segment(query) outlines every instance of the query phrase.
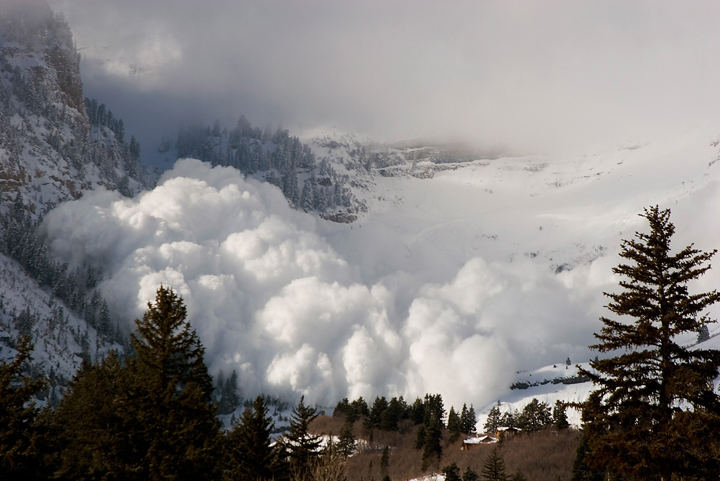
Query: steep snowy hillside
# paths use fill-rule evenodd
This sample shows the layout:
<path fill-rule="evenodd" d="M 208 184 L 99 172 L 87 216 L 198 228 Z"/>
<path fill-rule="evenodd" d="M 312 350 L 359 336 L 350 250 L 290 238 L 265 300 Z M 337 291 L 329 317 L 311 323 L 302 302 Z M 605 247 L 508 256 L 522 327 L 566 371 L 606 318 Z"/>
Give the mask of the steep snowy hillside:
<path fill-rule="evenodd" d="M 87 115 L 79 69 L 79 55 L 75 49 L 71 33 L 65 21 L 42 2 L 33 1 L 26 4 L 12 3 L 0 9 L 0 133 L 0 176 L 1 182 L 0 213 L 6 213 L 18 193 L 22 194 L 28 210 L 36 219 L 62 201 L 80 197 L 84 191 L 102 186 L 112 189 L 122 187 L 127 194 L 137 192 L 147 181 L 137 156 L 131 156 L 127 145 L 107 126 L 92 123 Z"/>
<path fill-rule="evenodd" d="M 360 219 L 364 235 L 360 236 L 345 229 L 328 226 L 328 233 L 339 238 L 333 245 L 344 252 L 360 251 L 353 239 L 367 240 L 367 229 L 378 235 L 391 230 L 397 243 L 392 268 L 413 269 L 426 263 L 429 256 L 436 265 L 450 263 L 458 267 L 471 255 L 506 262 L 525 258 L 544 263 L 558 273 L 586 264 L 616 249 L 620 238 L 629 237 L 640 224 L 636 216 L 646 206 L 654 204 L 670 207 L 688 198 L 719 178 L 717 132 L 701 131 L 646 145 L 634 144 L 600 153 L 564 158 L 535 156 L 486 159 L 455 163 L 411 160 L 412 152 L 396 153 L 392 167 L 376 166 L 351 184 L 353 195 L 367 205 L 368 213 Z M 349 152 L 360 148 L 340 137 L 336 151 L 327 155 L 335 168 L 348 165 Z"/>
<path fill-rule="evenodd" d="M 68 25 L 42 1 L 4 3 L 0 5 L 0 296 L 2 308 L 0 314 L 0 358 L 12 356 L 17 335 L 32 334 L 35 346 L 33 367 L 51 377 L 51 389 L 46 395 L 56 399 L 83 359 L 94 359 L 110 348 L 118 348 L 122 338 L 104 300 L 96 288 L 99 271 L 50 261 L 37 231 L 38 222 L 53 208 L 65 201 L 80 198 L 87 190 L 116 189 L 129 197 L 151 184 L 139 160 L 139 146 L 134 138 L 125 143 L 123 123 L 95 101 L 84 99 L 79 69 L 79 58 Z"/>
<path fill-rule="evenodd" d="M 19 335 L 30 334 L 35 347 L 31 369 L 33 373 L 43 373 L 50 378 L 50 384 L 45 392 L 39 394 L 38 400 L 56 403 L 62 395 L 64 388 L 80 366 L 83 360 L 92 361 L 103 357 L 110 348 L 122 351 L 123 347 L 100 337 L 98 331 L 48 292 L 40 287 L 36 281 L 28 276 L 16 262 L 0 254 L 0 277 L 3 287 L 0 291 L 0 362 L 8 360 L 16 355 L 15 344 Z"/>

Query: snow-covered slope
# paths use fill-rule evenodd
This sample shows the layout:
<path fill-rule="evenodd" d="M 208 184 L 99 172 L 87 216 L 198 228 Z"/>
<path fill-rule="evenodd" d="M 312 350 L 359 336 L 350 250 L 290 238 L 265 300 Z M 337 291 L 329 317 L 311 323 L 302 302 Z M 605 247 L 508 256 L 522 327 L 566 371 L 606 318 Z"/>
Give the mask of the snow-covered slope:
<path fill-rule="evenodd" d="M 509 157 L 458 163 L 438 163 L 409 160 L 399 163 L 395 152 L 394 176 L 387 176 L 385 167 L 373 167 L 371 173 L 354 184 L 352 192 L 368 206 L 368 213 L 358 222 L 364 229 L 391 230 L 397 234 L 403 256 L 413 258 L 403 266 L 417 265 L 418 256 L 431 249 L 437 262 L 461 264 L 474 253 L 486 259 L 509 261 L 523 256 L 546 263 L 548 267 L 559 272 L 590 262 L 616 248 L 619 238 L 629 237 L 640 224 L 636 216 L 645 207 L 656 204 L 672 207 L 720 178 L 720 164 L 715 163 L 719 156 L 716 131 L 707 130 L 689 133 L 669 140 L 645 144 L 633 144 L 604 152 L 565 158 L 541 156 Z M 346 151 L 327 155 L 338 164 L 348 166 Z M 354 244 L 350 237 L 357 237 L 354 232 L 336 243 L 338 247 Z M 358 150 L 351 142 L 339 143 L 346 149 Z"/>
<path fill-rule="evenodd" d="M 497 400 L 490 403 L 478 409 L 478 427 L 480 431 L 487 420 L 488 412 L 497 405 L 502 413 L 520 411 L 534 398 L 552 407 L 558 400 L 568 403 L 577 403 L 585 401 L 594 388 L 592 383 L 578 375 L 578 366 L 590 370 L 590 362 L 573 363 L 569 358 L 564 361 L 534 369 L 517 371 L 512 382 L 506 391 L 498 394 Z M 697 342 L 697 335 L 689 332 L 676 340 L 679 344 L 687 346 L 692 349 L 720 349 L 720 326 L 714 323 L 710 329 L 710 339 L 700 343 Z M 567 411 L 569 424 L 579 427 L 581 422 L 579 411 L 570 407 Z M 716 390 L 720 385 L 720 375 L 714 382 Z"/>
<path fill-rule="evenodd" d="M 128 193 L 137 192 L 148 181 L 140 165 L 126 153 L 127 148 L 109 128 L 91 124 L 86 111 L 79 69 L 79 56 L 76 52 L 71 33 L 65 21 L 41 1 L 24 4 L 17 3 L 2 6 L 0 13 L 0 138 L 0 213 L 6 213 L 18 193 L 22 193 L 27 209 L 37 218 L 62 201 L 80 197 L 85 190 L 91 190 L 101 186 L 112 189 L 123 186 Z"/>
<path fill-rule="evenodd" d="M 104 357 L 109 349 L 122 350 L 122 346 L 101 340 L 93 327 L 88 326 L 87 322 L 68 309 L 48 292 L 40 287 L 34 279 L 30 278 L 16 262 L 0 254 L 0 277 L 2 285 L 0 292 L 0 362 L 7 361 L 16 355 L 15 341 L 22 332 L 30 333 L 35 347 L 33 353 L 32 372 L 43 373 L 50 378 L 50 384 L 47 390 L 38 396 L 39 400 L 56 402 L 62 395 L 64 388 L 80 366 L 84 358 L 91 361 Z"/>

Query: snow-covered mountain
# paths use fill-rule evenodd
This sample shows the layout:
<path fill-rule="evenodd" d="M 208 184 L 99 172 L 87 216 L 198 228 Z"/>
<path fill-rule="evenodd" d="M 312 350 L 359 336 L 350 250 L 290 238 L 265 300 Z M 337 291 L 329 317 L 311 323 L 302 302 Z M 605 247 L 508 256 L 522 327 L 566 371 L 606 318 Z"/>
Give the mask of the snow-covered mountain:
<path fill-rule="evenodd" d="M 137 157 L 130 154 L 130 147 L 106 124 L 92 123 L 87 114 L 79 68 L 80 57 L 75 48 L 70 30 L 63 19 L 42 2 L 29 2 L 28 4 L 12 3 L 0 11 L 0 115 L 0 177 L 3 181 L 0 211 L 5 214 L 19 192 L 23 195 L 27 210 L 37 218 L 62 201 L 79 198 L 84 191 L 102 187 L 113 189 L 121 187 L 129 194 L 136 192 L 148 182 Z"/>

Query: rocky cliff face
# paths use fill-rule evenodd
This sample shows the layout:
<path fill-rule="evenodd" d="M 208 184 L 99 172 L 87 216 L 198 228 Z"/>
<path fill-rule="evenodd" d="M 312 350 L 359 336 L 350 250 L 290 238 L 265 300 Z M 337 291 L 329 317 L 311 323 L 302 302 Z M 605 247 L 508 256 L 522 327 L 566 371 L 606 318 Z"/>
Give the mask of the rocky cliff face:
<path fill-rule="evenodd" d="M 13 5 L 0 6 L 0 213 L 6 213 L 18 194 L 22 194 L 26 208 L 36 219 L 61 202 L 80 197 L 83 191 L 103 186 L 109 189 L 120 189 L 127 195 L 132 195 L 148 183 L 137 156 L 131 153 L 129 147 L 109 126 L 90 123 L 83 95 L 79 67 L 80 57 L 77 52 L 67 23 L 43 2 L 28 1 Z"/>

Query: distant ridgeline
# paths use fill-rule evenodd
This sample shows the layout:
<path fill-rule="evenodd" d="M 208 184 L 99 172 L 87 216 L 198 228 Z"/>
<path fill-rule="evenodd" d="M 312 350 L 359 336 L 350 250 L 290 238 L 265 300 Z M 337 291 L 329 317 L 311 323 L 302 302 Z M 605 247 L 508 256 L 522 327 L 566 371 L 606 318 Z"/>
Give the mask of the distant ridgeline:
<path fill-rule="evenodd" d="M 315 211 L 325 218 L 340 222 L 351 222 L 356 218 L 355 214 L 366 210 L 364 204 L 355 198 L 348 186 L 351 177 L 337 173 L 327 160 L 317 161 L 309 146 L 302 144 L 298 138 L 290 136 L 288 131 L 278 127 L 275 131 L 268 125 L 264 130 L 254 126 L 242 115 L 235 128 L 229 131 L 216 121 L 213 127 L 194 125 L 184 127 L 179 130 L 175 144 L 178 158 L 191 157 L 216 165 L 234 167 L 246 174 L 276 185 L 280 188 L 292 206 L 308 212 Z M 171 141 L 165 140 L 159 150 L 163 154 L 171 149 Z"/>

